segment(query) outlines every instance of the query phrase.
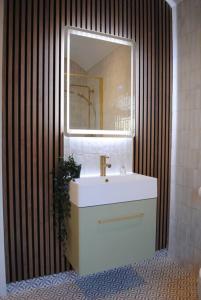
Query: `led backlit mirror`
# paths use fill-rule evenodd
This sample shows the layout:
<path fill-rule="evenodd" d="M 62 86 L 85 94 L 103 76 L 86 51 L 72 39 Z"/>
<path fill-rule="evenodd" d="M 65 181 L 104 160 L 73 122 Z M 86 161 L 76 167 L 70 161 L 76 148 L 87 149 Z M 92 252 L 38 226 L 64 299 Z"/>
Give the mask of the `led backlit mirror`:
<path fill-rule="evenodd" d="M 67 134 L 73 134 L 86 135 L 90 134 L 101 135 L 126 135 L 132 136 L 134 132 L 134 60 L 134 48 L 132 42 L 124 39 L 115 38 L 99 34 L 67 28 L 65 38 L 64 98 L 65 110 L 65 126 Z"/>

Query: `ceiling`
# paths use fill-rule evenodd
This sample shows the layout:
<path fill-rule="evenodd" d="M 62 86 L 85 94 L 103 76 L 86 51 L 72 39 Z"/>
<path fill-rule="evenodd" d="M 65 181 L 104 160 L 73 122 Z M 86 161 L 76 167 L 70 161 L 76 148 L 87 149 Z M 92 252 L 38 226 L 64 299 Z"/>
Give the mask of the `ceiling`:
<path fill-rule="evenodd" d="M 168 4 L 172 7 L 176 6 L 176 5 L 182 1 L 184 0 L 167 0 L 165 1 L 169 3 Z"/>
<path fill-rule="evenodd" d="M 95 65 L 102 60 L 112 52 L 115 48 L 119 47 L 119 44 L 114 43 L 102 40 L 75 35 L 71 34 L 70 47 L 70 58 L 79 65 L 86 71 L 88 71 L 91 67 Z"/>

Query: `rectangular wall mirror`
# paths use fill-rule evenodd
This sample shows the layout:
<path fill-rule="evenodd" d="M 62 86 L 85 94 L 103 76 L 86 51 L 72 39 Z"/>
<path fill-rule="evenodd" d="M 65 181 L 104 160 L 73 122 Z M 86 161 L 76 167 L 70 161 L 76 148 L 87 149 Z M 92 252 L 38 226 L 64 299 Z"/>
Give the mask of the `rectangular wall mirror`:
<path fill-rule="evenodd" d="M 109 135 L 134 136 L 134 101 L 135 63 L 134 46 L 132 41 L 86 31 L 79 30 L 70 28 L 66 28 L 65 37 L 65 51 L 64 74 L 64 102 L 65 114 L 64 118 L 65 126 L 65 133 L 75 135 Z"/>

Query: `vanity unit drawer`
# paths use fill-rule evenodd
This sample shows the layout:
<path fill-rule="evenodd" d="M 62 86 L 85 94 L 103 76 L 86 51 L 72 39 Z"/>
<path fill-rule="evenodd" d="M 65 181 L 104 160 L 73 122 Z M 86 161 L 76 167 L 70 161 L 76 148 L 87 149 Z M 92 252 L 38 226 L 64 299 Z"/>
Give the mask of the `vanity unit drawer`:
<path fill-rule="evenodd" d="M 72 209 L 71 218 L 69 224 L 69 230 L 70 236 L 69 238 L 67 256 L 74 269 L 80 274 L 87 274 L 106 270 L 140 261 L 153 255 L 155 251 L 156 212 L 156 199 L 148 199 L 142 200 L 97 206 L 80 208 L 72 203 Z"/>

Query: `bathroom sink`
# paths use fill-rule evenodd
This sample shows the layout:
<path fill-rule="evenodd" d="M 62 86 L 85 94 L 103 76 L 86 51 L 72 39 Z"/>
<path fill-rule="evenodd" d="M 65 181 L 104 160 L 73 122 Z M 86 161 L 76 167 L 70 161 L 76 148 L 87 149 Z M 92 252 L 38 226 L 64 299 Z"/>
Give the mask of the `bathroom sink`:
<path fill-rule="evenodd" d="M 85 177 L 76 179 L 70 183 L 70 198 L 72 203 L 79 207 L 85 207 L 102 205 L 132 201 L 139 200 L 157 198 L 157 179 L 155 178 L 133 173 L 122 176 L 123 175 L 119 175 L 100 177 Z"/>

